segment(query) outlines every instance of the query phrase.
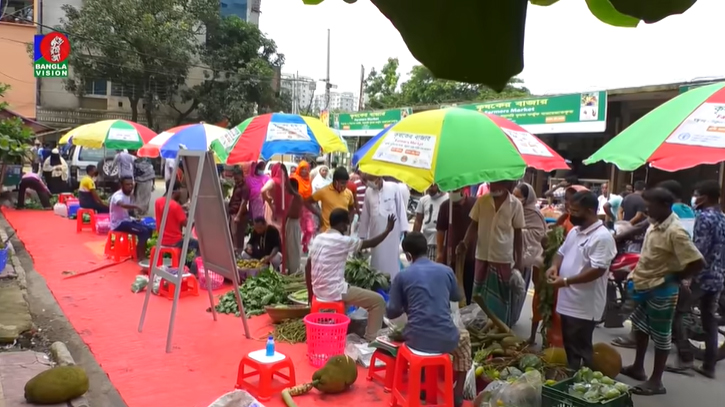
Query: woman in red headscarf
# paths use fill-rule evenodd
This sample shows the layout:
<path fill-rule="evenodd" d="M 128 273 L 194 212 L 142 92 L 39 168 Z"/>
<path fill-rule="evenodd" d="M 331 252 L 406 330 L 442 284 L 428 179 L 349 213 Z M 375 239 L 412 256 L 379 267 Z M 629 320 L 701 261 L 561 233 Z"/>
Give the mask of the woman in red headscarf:
<path fill-rule="evenodd" d="M 312 179 L 310 175 L 310 164 L 303 160 L 299 164 L 295 172 L 290 178 L 297 180 L 299 194 L 302 198 L 304 200 L 312 196 Z M 307 208 L 303 206 L 300 220 L 302 232 L 302 249 L 304 253 L 307 253 L 309 243 L 314 235 L 316 229 L 312 213 Z"/>

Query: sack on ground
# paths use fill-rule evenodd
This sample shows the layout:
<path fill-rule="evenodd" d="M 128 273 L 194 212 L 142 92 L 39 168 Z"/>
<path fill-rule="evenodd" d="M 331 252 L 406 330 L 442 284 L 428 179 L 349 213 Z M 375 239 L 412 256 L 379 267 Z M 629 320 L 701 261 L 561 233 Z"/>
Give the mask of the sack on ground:
<path fill-rule="evenodd" d="M 236 390 L 225 394 L 215 401 L 207 407 L 263 407 L 265 406 L 258 401 L 248 393 L 242 390 Z"/>
<path fill-rule="evenodd" d="M 543 381 L 540 372 L 533 370 L 525 373 L 512 382 L 500 387 L 494 393 L 493 391 L 489 402 L 491 406 L 541 407 L 541 394 Z"/>

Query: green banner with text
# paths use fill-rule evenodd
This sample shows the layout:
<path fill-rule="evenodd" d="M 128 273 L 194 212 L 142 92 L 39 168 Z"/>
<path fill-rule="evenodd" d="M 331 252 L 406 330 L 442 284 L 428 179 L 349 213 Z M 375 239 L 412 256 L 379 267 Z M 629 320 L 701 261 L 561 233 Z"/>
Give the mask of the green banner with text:
<path fill-rule="evenodd" d="M 606 129 L 607 95 L 604 91 L 582 93 L 522 99 L 484 102 L 474 104 L 454 105 L 448 106 L 474 110 L 484 113 L 493 114 L 508 119 L 534 134 L 571 133 L 587 133 L 602 132 Z"/>
<path fill-rule="evenodd" d="M 331 113 L 329 116 L 329 124 L 331 128 L 339 131 L 341 136 L 372 136 L 376 135 L 386 127 L 403 119 L 412 113 L 412 108 L 399 108 L 394 109 L 375 111 L 369 111 L 346 113 Z"/>

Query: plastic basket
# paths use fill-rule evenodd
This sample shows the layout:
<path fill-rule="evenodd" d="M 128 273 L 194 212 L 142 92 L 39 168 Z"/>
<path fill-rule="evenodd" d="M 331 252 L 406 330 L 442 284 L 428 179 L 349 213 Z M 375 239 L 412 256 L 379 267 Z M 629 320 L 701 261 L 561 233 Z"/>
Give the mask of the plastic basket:
<path fill-rule="evenodd" d="M 325 364 L 327 360 L 331 357 L 344 354 L 346 342 L 347 330 L 350 323 L 350 318 L 343 314 L 331 313 L 314 313 L 305 316 L 304 320 L 306 327 L 306 332 L 308 348 L 308 357 L 311 365 L 315 367 L 319 367 Z"/>
<path fill-rule="evenodd" d="M 206 288 L 207 286 L 206 274 L 202 258 L 198 256 L 195 260 L 197 268 L 197 276 L 200 288 Z M 224 278 L 223 276 L 212 271 L 208 271 L 210 282 L 211 280 L 211 289 L 216 290 L 222 287 L 224 283 Z"/>
<path fill-rule="evenodd" d="M 111 229 L 110 222 L 110 216 L 107 214 L 95 214 L 96 221 L 95 232 L 100 235 L 107 235 Z"/>
<path fill-rule="evenodd" d="M 0 249 L 0 274 L 4 273 L 5 268 L 7 264 L 9 257 L 9 249 L 10 248 L 6 247 L 2 249 Z"/>
<path fill-rule="evenodd" d="M 630 394 L 626 393 L 607 402 L 593 403 L 586 401 L 568 394 L 568 390 L 574 379 L 570 378 L 550 386 L 542 386 L 542 398 L 541 407 L 588 407 L 592 406 L 605 407 L 633 407 L 633 402 Z"/>

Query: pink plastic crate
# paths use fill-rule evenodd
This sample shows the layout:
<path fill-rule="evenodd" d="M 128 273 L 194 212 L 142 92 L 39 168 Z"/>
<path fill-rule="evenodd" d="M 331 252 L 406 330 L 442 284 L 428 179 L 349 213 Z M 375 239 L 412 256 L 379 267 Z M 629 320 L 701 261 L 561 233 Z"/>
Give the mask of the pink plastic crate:
<path fill-rule="evenodd" d="M 197 267 L 197 278 L 199 282 L 199 287 L 202 289 L 206 289 L 207 285 L 205 268 L 204 267 L 202 257 L 198 257 L 195 259 Z M 212 290 L 216 290 L 222 287 L 224 283 L 224 277 L 212 271 L 208 272 L 211 282 L 211 286 Z"/>
<path fill-rule="evenodd" d="M 110 222 L 110 218 L 108 214 L 95 214 L 96 222 L 96 233 L 100 235 L 107 235 L 111 229 Z"/>

